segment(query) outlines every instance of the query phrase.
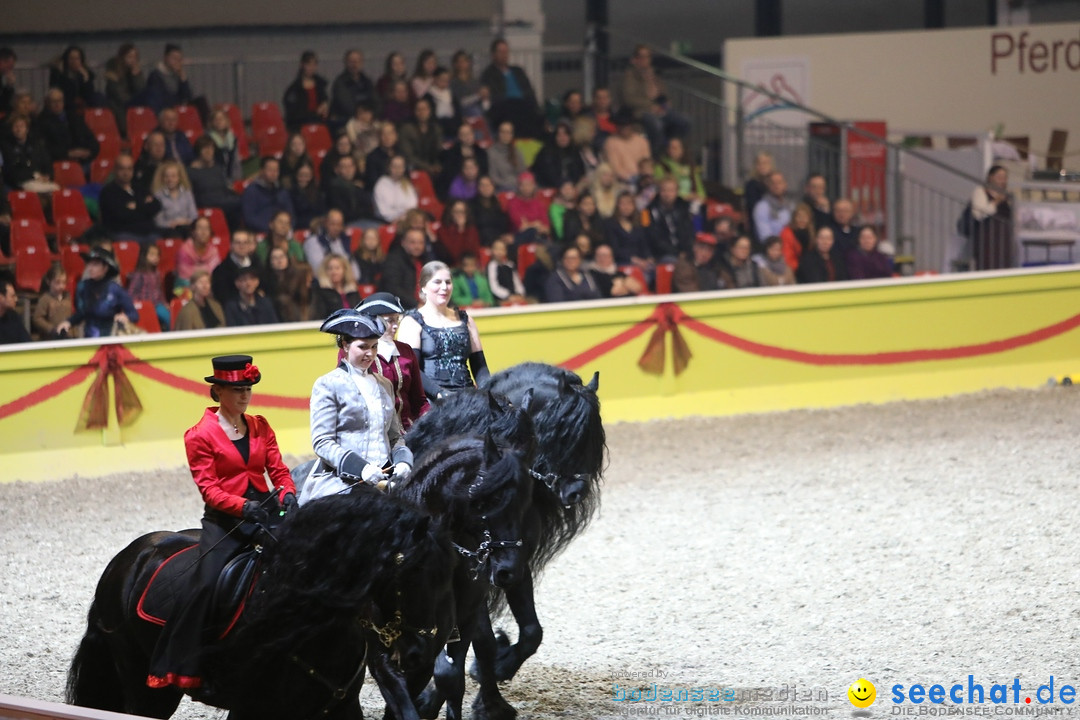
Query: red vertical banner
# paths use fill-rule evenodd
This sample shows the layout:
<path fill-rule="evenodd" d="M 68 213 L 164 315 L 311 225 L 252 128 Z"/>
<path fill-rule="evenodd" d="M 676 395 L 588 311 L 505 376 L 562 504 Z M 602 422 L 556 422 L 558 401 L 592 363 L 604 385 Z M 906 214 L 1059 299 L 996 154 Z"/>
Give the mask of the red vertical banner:
<path fill-rule="evenodd" d="M 848 180 L 847 195 L 853 202 L 857 218 L 861 223 L 876 226 L 884 234 L 884 224 L 885 216 L 887 155 L 885 142 L 872 139 L 860 133 L 849 129 L 846 133 L 846 144 L 848 163 Z M 858 129 L 882 139 L 886 138 L 887 128 L 885 121 L 856 121 L 851 124 Z"/>

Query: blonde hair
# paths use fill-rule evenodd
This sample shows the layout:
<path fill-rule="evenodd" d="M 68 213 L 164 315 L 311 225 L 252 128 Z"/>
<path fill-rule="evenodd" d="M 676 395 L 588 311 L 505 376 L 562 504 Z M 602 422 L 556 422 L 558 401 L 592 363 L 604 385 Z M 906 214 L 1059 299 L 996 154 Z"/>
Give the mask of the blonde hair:
<path fill-rule="evenodd" d="M 337 254 L 329 254 L 325 256 L 320 265 L 317 274 L 317 279 L 320 287 L 328 289 L 335 289 L 329 278 L 328 269 L 331 262 L 337 261 L 341 263 L 344 269 L 344 292 L 357 292 L 357 286 L 356 279 L 352 269 L 351 264 L 347 257 Z"/>
<path fill-rule="evenodd" d="M 385 253 L 383 252 L 382 241 L 378 231 L 371 227 L 363 232 L 360 243 L 355 255 L 361 260 L 376 262 L 381 262 L 385 260 Z M 369 234 L 373 234 L 377 240 L 374 250 L 369 250 L 365 248 L 364 241 Z"/>
<path fill-rule="evenodd" d="M 191 188 L 190 181 L 183 165 L 175 160 L 166 160 L 160 164 L 154 174 L 151 186 L 151 193 L 156 194 L 165 187 L 164 182 L 164 174 L 167 169 L 172 168 L 176 168 L 178 172 L 179 183 L 179 187 L 190 192 Z"/>

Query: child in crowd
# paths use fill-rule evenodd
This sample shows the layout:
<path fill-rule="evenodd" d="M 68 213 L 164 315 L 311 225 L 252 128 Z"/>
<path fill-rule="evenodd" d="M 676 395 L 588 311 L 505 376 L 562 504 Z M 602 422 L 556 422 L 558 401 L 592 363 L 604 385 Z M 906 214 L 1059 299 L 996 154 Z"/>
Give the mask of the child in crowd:
<path fill-rule="evenodd" d="M 461 172 L 452 179 L 447 195 L 450 200 L 461 200 L 468 201 L 473 199 L 477 193 L 477 185 L 479 177 L 479 166 L 477 160 L 473 157 L 465 157 L 462 162 Z"/>
<path fill-rule="evenodd" d="M 169 330 L 170 325 L 170 317 L 169 308 L 164 297 L 162 278 L 158 269 L 160 258 L 160 251 L 156 243 L 142 246 L 135 270 L 127 278 L 128 291 L 132 299 L 154 307 L 163 331 Z"/>
<path fill-rule="evenodd" d="M 492 257 L 487 266 L 486 272 L 489 287 L 493 296 L 502 304 L 519 304 L 524 302 L 525 290 L 514 263 L 508 256 L 509 245 L 512 241 L 512 236 L 504 235 L 494 240 L 491 246 Z"/>
<path fill-rule="evenodd" d="M 459 307 L 490 307 L 494 305 L 495 301 L 487 281 L 483 275 L 478 273 L 479 263 L 477 255 L 472 252 L 466 252 L 461 255 L 459 270 L 453 275 L 453 284 L 452 301 Z"/>
<path fill-rule="evenodd" d="M 379 143 L 379 135 L 380 123 L 376 121 L 374 111 L 370 104 L 362 103 L 357 106 L 354 116 L 345 124 L 345 131 L 354 147 L 361 151 L 365 156 L 377 147 Z"/>
<path fill-rule="evenodd" d="M 370 228 L 364 231 L 359 246 L 353 255 L 360 273 L 357 279 L 357 285 L 378 285 L 381 276 L 382 268 L 385 258 L 379 233 L 376 229 Z"/>
<path fill-rule="evenodd" d="M 42 283 L 41 294 L 35 306 L 32 321 L 33 328 L 42 340 L 55 339 L 62 337 L 56 333 L 56 327 L 72 315 L 74 310 L 71 297 L 67 290 L 68 275 L 60 265 L 53 265 L 44 276 Z"/>

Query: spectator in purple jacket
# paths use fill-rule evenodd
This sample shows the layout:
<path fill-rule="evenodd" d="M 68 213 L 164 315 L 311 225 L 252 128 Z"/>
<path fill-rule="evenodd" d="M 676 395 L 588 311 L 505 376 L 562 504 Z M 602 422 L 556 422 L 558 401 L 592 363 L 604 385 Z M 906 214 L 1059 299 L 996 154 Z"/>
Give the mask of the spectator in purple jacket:
<path fill-rule="evenodd" d="M 849 251 L 847 257 L 847 266 L 850 279 L 868 279 L 893 277 L 893 262 L 891 258 L 877 249 L 879 238 L 874 228 L 870 226 L 863 226 L 858 233 L 857 247 Z"/>

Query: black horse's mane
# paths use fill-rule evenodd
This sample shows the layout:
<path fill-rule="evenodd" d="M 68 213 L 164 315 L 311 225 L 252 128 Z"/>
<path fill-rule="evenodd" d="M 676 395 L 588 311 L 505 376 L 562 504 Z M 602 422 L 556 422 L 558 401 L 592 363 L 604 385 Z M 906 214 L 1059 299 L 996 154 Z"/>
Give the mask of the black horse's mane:
<path fill-rule="evenodd" d="M 451 522 L 469 512 L 483 498 L 485 513 L 493 515 L 498 514 L 513 502 L 518 501 L 523 471 L 521 454 L 518 449 L 498 442 L 490 436 L 462 435 L 439 441 L 420 454 L 409 478 L 394 488 L 393 495 L 404 501 L 427 509 L 431 514 L 447 515 Z M 418 426 L 414 425 L 410 437 Z M 477 482 L 482 474 L 482 482 Z"/>
<path fill-rule="evenodd" d="M 447 534 L 425 513 L 367 487 L 357 487 L 349 494 L 326 497 L 308 503 L 287 517 L 275 533 L 278 542 L 264 551 L 263 570 L 238 628 L 213 650 L 209 661 L 237 678 L 258 670 L 273 658 L 295 650 L 307 639 L 354 626 L 356 619 L 371 609 L 372 599 L 395 592 L 400 576 L 423 577 L 433 587 L 448 586 L 453 563 Z"/>
<path fill-rule="evenodd" d="M 469 388 L 434 401 L 433 410 L 418 419 L 406 436 L 406 443 L 418 458 L 445 438 L 460 435 L 487 433 L 518 449 L 527 465 L 532 463 L 535 450 L 535 429 L 530 415 L 513 404 L 503 395 L 486 390 Z"/>
<path fill-rule="evenodd" d="M 533 390 L 527 412 L 532 417 L 536 438 L 536 466 L 543 473 L 554 472 L 563 477 L 581 474 L 586 476 L 587 490 L 580 502 L 564 507 L 557 494 L 545 490 L 535 492 L 533 502 L 542 519 L 539 538 L 534 547 L 530 565 L 537 573 L 556 556 L 589 524 L 599 505 L 601 481 L 606 459 L 606 435 L 601 421 L 599 400 L 595 392 L 583 384 L 580 377 L 570 371 L 540 363 L 523 363 L 493 375 L 484 387 L 517 402 L 528 390 Z"/>

